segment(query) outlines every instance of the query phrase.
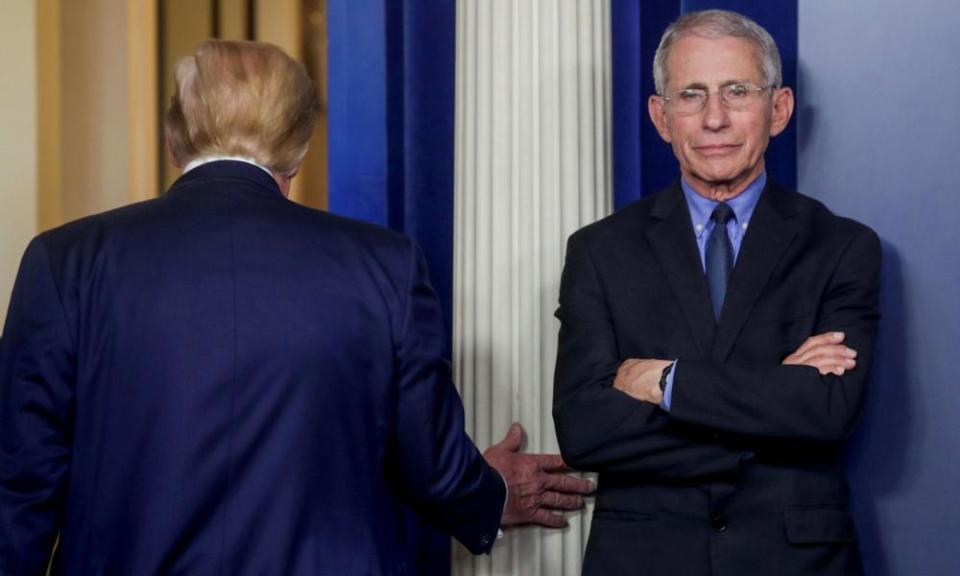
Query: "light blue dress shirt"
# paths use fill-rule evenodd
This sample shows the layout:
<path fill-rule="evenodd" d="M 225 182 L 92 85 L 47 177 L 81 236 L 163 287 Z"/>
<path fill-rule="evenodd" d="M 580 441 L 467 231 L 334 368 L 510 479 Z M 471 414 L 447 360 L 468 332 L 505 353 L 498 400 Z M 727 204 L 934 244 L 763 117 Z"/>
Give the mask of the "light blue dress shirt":
<path fill-rule="evenodd" d="M 765 170 L 740 194 L 725 202 L 733 210 L 734 216 L 727 223 L 727 231 L 733 248 L 735 264 L 752 215 L 766 183 Z M 711 216 L 715 208 L 720 203 L 700 195 L 681 177 L 681 186 L 690 215 L 696 237 L 702 268 L 706 272 L 706 244 L 715 226 Z M 669 411 L 671 406 L 674 377 L 679 360 L 675 360 L 673 368 L 668 376 L 661 405 L 662 409 Z"/>

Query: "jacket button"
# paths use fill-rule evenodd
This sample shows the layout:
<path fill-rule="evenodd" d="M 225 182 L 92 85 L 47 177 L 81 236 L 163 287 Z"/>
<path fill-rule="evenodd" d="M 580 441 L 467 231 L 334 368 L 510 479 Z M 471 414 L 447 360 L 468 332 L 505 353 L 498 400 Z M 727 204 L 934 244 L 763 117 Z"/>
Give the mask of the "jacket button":
<path fill-rule="evenodd" d="M 718 532 L 722 532 L 727 529 L 727 525 L 725 519 L 719 516 L 712 519 L 712 526 L 714 530 Z"/>
<path fill-rule="evenodd" d="M 489 536 L 487 535 L 482 535 L 480 541 L 481 546 L 486 546 L 490 544 L 491 540 Z"/>

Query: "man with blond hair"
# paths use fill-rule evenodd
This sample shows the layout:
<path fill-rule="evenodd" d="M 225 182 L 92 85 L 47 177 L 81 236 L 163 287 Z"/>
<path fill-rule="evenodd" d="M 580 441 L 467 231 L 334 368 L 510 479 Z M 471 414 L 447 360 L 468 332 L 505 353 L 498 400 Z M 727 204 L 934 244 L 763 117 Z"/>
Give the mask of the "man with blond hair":
<path fill-rule="evenodd" d="M 847 510 L 847 489 L 840 455 L 842 443 L 856 425 L 863 401 L 877 321 L 879 243 L 875 233 L 862 224 L 834 215 L 821 203 L 779 186 L 765 172 L 764 153 L 770 139 L 785 130 L 794 108 L 793 92 L 781 84 L 780 57 L 771 35 L 753 21 L 737 13 L 714 10 L 684 14 L 665 31 L 654 59 L 655 94 L 648 99 L 650 118 L 679 161 L 680 179 L 674 185 L 574 234 L 569 240 L 558 311 L 561 324 L 553 412 L 562 454 L 573 467 L 599 472 L 597 500 L 583 571 L 588 576 L 652 575 L 707 576 L 854 574 L 860 570 L 853 526 Z"/>
<path fill-rule="evenodd" d="M 285 199 L 312 134 L 317 97 L 303 68 L 274 46 L 254 43 L 210 41 L 177 65 L 177 91 L 166 117 L 166 147 L 183 174 L 163 197 L 79 220 L 40 235 L 27 247 L 11 302 L 0 357 L 0 576 L 43 575 L 59 533 L 53 573 L 85 575 L 380 575 L 413 573 L 401 526 L 405 505 L 476 553 L 489 552 L 501 523 L 563 524 L 563 517 L 546 509 L 578 508 L 589 483 L 555 472 L 563 465 L 558 456 L 521 454 L 519 427 L 482 457 L 464 432 L 462 407 L 441 354 L 442 324 L 420 251 L 409 239 L 385 230 L 300 206 Z"/>

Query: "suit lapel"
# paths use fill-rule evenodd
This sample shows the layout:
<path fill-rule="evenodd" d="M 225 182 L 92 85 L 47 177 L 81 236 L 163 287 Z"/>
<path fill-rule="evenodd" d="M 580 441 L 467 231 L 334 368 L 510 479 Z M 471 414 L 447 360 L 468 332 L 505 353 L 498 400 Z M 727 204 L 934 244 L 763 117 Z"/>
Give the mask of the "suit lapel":
<path fill-rule="evenodd" d="M 797 233 L 800 221 L 796 217 L 796 207 L 792 193 L 768 181 L 768 185 L 759 199 L 742 244 L 728 287 L 724 305 L 709 358 L 723 362 L 730 353 L 738 335 L 762 290 L 783 254 Z"/>
<path fill-rule="evenodd" d="M 646 228 L 647 239 L 652 247 L 682 310 L 694 338 L 704 359 L 708 357 L 716 328 L 706 282 L 689 214 L 678 182 L 658 195 L 650 214 L 653 221 Z"/>

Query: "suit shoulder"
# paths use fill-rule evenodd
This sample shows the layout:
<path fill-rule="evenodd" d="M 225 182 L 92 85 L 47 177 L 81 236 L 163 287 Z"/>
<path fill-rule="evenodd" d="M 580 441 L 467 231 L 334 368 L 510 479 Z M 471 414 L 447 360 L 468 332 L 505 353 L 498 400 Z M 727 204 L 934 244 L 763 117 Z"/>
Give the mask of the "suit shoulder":
<path fill-rule="evenodd" d="M 592 223 L 585 225 L 572 234 L 569 239 L 570 243 L 602 244 L 612 241 L 616 242 L 624 234 L 634 234 L 643 227 L 657 198 L 660 193 L 634 201 L 611 214 Z"/>
<path fill-rule="evenodd" d="M 162 197 L 142 201 L 83 217 L 70 221 L 40 233 L 37 237 L 45 246 L 52 248 L 72 246 L 85 239 L 96 236 L 112 228 L 121 227 L 128 222 L 134 224 L 146 215 L 151 213 L 162 201 Z"/>
<path fill-rule="evenodd" d="M 407 253 L 414 247 L 414 241 L 408 236 L 377 224 L 300 205 L 294 204 L 295 208 L 313 224 L 317 230 L 322 230 L 325 234 L 334 236 L 342 242 L 375 251 L 400 252 Z"/>

